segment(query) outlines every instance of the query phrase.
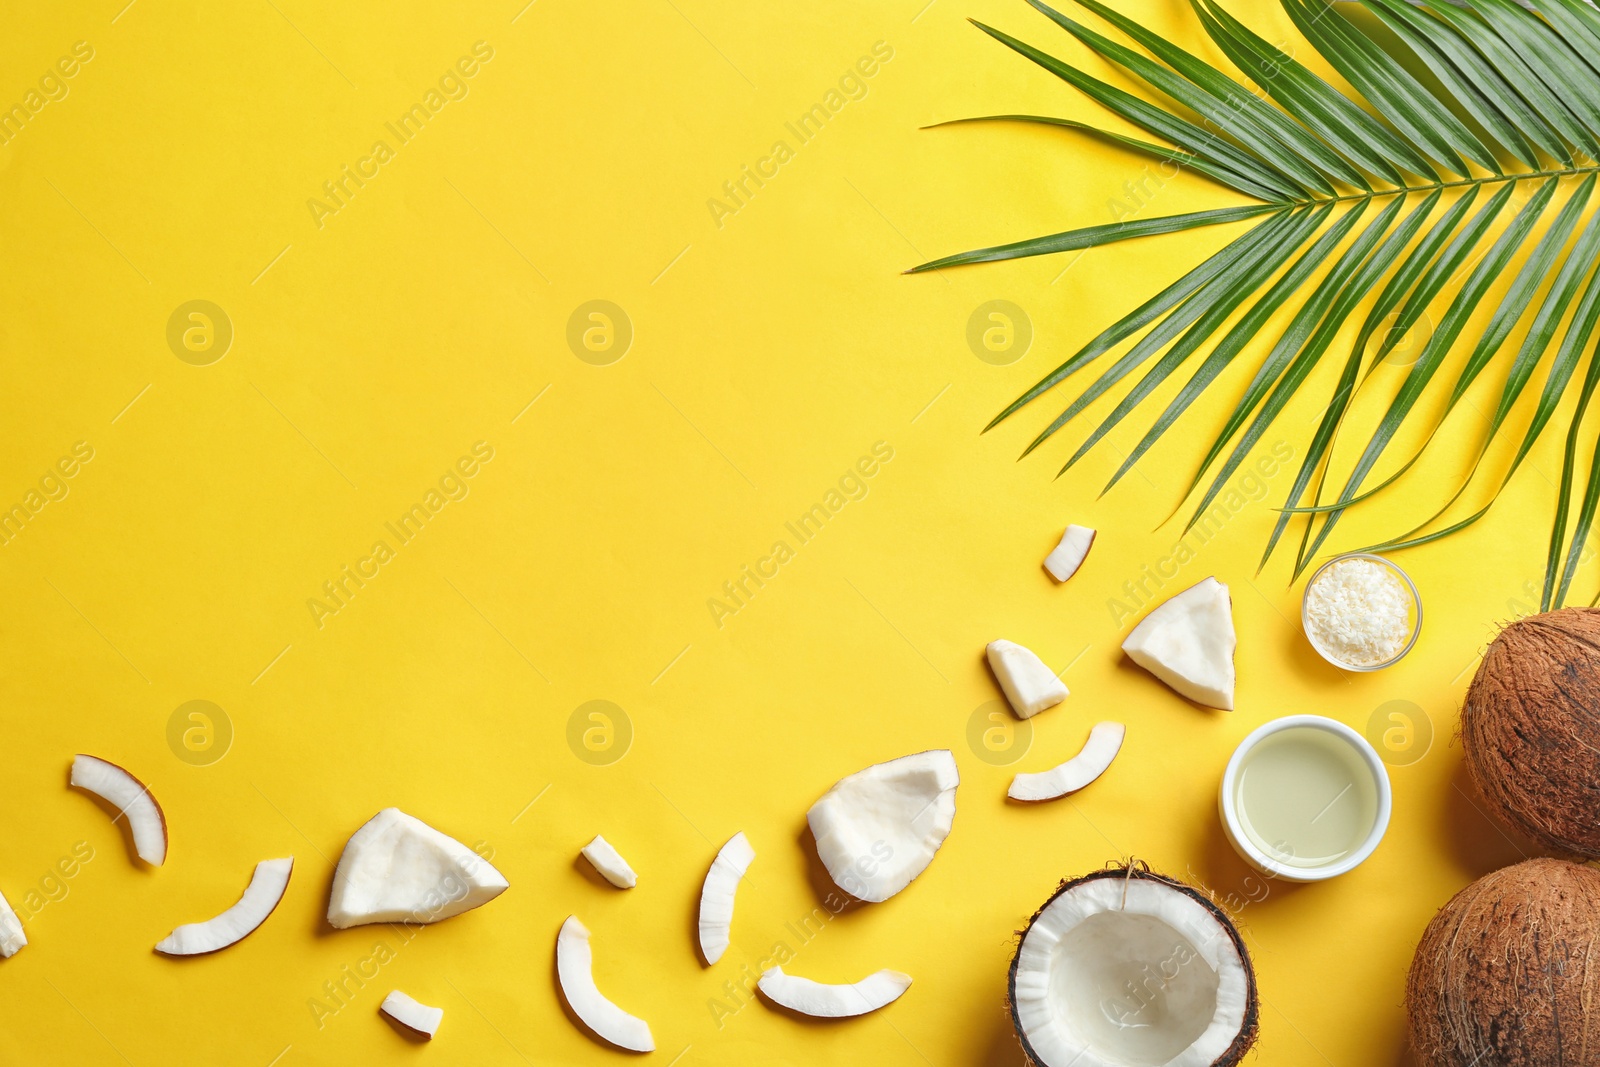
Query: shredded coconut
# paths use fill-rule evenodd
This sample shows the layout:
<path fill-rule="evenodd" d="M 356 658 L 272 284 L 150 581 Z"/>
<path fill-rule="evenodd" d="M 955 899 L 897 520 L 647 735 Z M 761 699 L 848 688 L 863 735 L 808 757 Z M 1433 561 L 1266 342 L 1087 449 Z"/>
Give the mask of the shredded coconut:
<path fill-rule="evenodd" d="M 1351 558 L 1335 562 L 1321 573 L 1305 594 L 1305 618 L 1309 635 L 1315 644 L 1338 661 L 1353 666 L 1372 666 L 1390 661 L 1402 650 L 1412 633 L 1412 596 L 1400 576 L 1390 567 L 1371 559 Z"/>

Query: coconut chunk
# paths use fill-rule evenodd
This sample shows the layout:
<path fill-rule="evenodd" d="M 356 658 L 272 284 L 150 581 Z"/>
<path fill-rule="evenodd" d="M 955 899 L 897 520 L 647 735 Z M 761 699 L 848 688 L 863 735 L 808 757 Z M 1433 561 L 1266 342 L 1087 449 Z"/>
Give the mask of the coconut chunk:
<path fill-rule="evenodd" d="M 711 865 L 703 884 L 699 908 L 698 927 L 701 952 L 707 964 L 714 964 L 722 957 L 730 943 L 731 926 L 737 888 L 756 855 L 744 832 L 734 835 L 721 849 Z"/>
<path fill-rule="evenodd" d="M 507 889 L 510 884 L 491 864 L 465 845 L 397 809 L 391 807 L 381 811 L 355 832 L 347 843 L 335 870 L 328 908 L 328 923 L 338 929 L 369 923 L 400 921 L 423 923 L 437 922 L 483 905 Z"/>
<path fill-rule="evenodd" d="M 653 1051 L 655 1047 L 651 1030 L 645 1021 L 626 1012 L 600 993 L 592 978 L 592 953 L 589 930 L 574 916 L 569 916 L 558 934 L 556 954 L 558 983 L 565 999 L 572 1011 L 593 1033 L 609 1043 L 630 1051 L 645 1052 Z"/>
<path fill-rule="evenodd" d="M 819 857 L 837 886 L 862 901 L 881 902 L 901 891 L 929 865 L 951 829 L 955 812 L 955 794 L 960 778 L 950 750 L 932 750 L 874 765 L 843 778 L 816 802 L 807 813 Z"/>
<path fill-rule="evenodd" d="M 1076 525 L 1068 525 L 1065 530 L 1056 548 L 1051 551 L 1044 561 L 1044 567 L 1057 582 L 1065 582 L 1080 568 L 1093 545 L 1096 534 L 1094 529 Z"/>
<path fill-rule="evenodd" d="M 601 836 L 597 835 L 591 842 L 582 849 L 581 853 L 595 869 L 599 873 L 614 886 L 624 889 L 633 888 L 637 883 L 637 876 L 631 867 L 615 848 Z"/>
<path fill-rule="evenodd" d="M 126 816 L 131 830 L 136 852 L 140 859 L 154 866 L 163 865 L 168 847 L 167 825 L 162 810 L 147 787 L 129 772 L 116 764 L 90 755 L 79 754 L 74 757 L 70 777 L 70 785 L 94 794 L 118 809 L 119 817 Z"/>
<path fill-rule="evenodd" d="M 167 956 L 187 956 L 211 953 L 227 947 L 241 940 L 261 925 L 271 915 L 285 894 L 293 868 L 293 857 L 260 861 L 256 866 L 250 881 L 240 899 L 225 911 L 203 922 L 180 925 L 155 946 L 155 951 Z"/>
<path fill-rule="evenodd" d="M 1223 710 L 1233 710 L 1235 679 L 1233 658 L 1236 642 L 1228 587 L 1213 577 L 1208 577 L 1154 608 L 1130 633 L 1121 646 L 1131 659 L 1183 696 L 1199 704 Z"/>
<path fill-rule="evenodd" d="M 3 895 L 0 895 L 0 957 L 9 958 L 28 943 L 20 920 Z"/>
<path fill-rule="evenodd" d="M 1173 1067 L 1230 1067 L 1239 1063 L 1256 1039 L 1259 1005 L 1253 970 L 1239 933 L 1224 913 L 1194 889 L 1139 868 L 1112 868 L 1064 884 L 1029 923 L 1012 962 L 1009 996 L 1015 1028 L 1029 1058 L 1041 1067 L 1129 1067 L 1134 1064 Z"/>
<path fill-rule="evenodd" d="M 384 999 L 380 1006 L 380 1011 L 409 1030 L 429 1039 L 434 1037 L 442 1020 L 443 1009 L 423 1004 L 399 990 L 392 990 Z"/>
<path fill-rule="evenodd" d="M 1034 652 L 1024 646 L 1002 639 L 990 642 L 986 648 L 987 660 L 1015 713 L 1025 719 L 1062 702 L 1069 694 L 1068 689 Z"/>
<path fill-rule="evenodd" d="M 1125 735 L 1124 724 L 1113 722 L 1100 722 L 1093 727 L 1085 744 L 1077 755 L 1048 771 L 1036 773 L 1021 773 L 1015 776 L 1007 794 L 1010 798 L 1021 801 L 1047 801 L 1080 790 L 1095 780 L 1108 768 L 1119 752 Z"/>
<path fill-rule="evenodd" d="M 763 973 L 758 981 L 759 991 L 773 1003 L 799 1013 L 820 1018 L 841 1018 L 857 1016 L 877 1010 L 899 998 L 913 982 L 909 975 L 891 970 L 880 970 L 852 984 L 825 984 L 785 973 L 781 966 L 774 966 Z"/>

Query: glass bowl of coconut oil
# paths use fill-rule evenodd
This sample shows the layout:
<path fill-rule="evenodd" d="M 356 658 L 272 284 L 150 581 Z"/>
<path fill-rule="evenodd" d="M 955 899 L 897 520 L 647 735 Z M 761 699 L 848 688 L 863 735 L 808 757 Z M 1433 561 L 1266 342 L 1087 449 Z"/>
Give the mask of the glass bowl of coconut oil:
<path fill-rule="evenodd" d="M 1316 570 L 1307 584 L 1302 602 L 1302 625 L 1308 641 L 1323 658 L 1339 669 L 1355 672 L 1369 672 L 1391 666 L 1405 656 L 1415 644 L 1422 622 L 1422 603 L 1416 587 L 1405 571 L 1386 557 L 1368 553 L 1349 553 L 1333 558 Z"/>
<path fill-rule="evenodd" d="M 1381 841 L 1391 816 L 1392 792 L 1386 769 L 1376 752 L 1363 736 L 1343 723 L 1317 715 L 1295 715 L 1274 720 L 1256 729 L 1241 742 L 1225 769 L 1218 803 L 1225 833 L 1238 855 L 1264 874 L 1296 882 L 1322 881 L 1350 871 L 1369 857 Z"/>

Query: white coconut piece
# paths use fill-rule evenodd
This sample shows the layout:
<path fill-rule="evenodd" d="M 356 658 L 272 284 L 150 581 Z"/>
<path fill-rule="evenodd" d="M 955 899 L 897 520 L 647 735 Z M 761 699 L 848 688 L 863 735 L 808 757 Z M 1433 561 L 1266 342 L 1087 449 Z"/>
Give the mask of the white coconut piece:
<path fill-rule="evenodd" d="M 841 779 L 809 809 L 808 820 L 819 856 L 835 883 L 848 894 L 867 902 L 883 902 L 903 889 L 929 865 L 953 826 L 959 773 L 950 750 L 932 750 L 873 765 Z"/>
<path fill-rule="evenodd" d="M 429 1039 L 434 1037 L 442 1020 L 443 1009 L 423 1004 L 399 990 L 392 990 L 380 1004 L 380 1011 L 407 1029 Z"/>
<path fill-rule="evenodd" d="M 913 982 L 909 975 L 893 970 L 880 970 L 852 984 L 823 984 L 802 977 L 785 974 L 781 966 L 774 966 L 763 973 L 758 982 L 760 992 L 778 1006 L 810 1016 L 825 1018 L 841 1018 L 857 1016 L 877 1010 L 898 999 Z"/>
<path fill-rule="evenodd" d="M 1125 728 L 1120 722 L 1100 722 L 1092 728 L 1088 739 L 1078 754 L 1048 771 L 1036 773 L 1021 773 L 1015 776 L 1007 794 L 1010 798 L 1021 801 L 1047 801 L 1080 790 L 1098 778 L 1110 765 L 1117 755 L 1124 740 Z"/>
<path fill-rule="evenodd" d="M 368 923 L 400 921 L 430 924 L 481 906 L 507 889 L 510 883 L 489 862 L 458 841 L 393 807 L 379 812 L 351 836 L 344 849 L 334 874 L 328 910 L 329 925 L 340 929 Z"/>
<path fill-rule="evenodd" d="M 147 787 L 129 772 L 116 764 L 90 755 L 79 754 L 74 757 L 69 784 L 96 795 L 118 809 L 119 817 L 127 817 L 138 857 L 153 866 L 163 865 L 168 847 L 168 833 L 163 811 Z"/>
<path fill-rule="evenodd" d="M 1044 567 L 1058 583 L 1067 581 L 1081 566 L 1093 545 L 1096 534 L 1094 529 L 1076 525 L 1068 525 L 1065 530 L 1058 545 L 1045 559 Z"/>
<path fill-rule="evenodd" d="M 569 916 L 559 932 L 556 947 L 558 981 L 567 1004 L 578 1018 L 598 1036 L 614 1045 L 631 1051 L 648 1052 L 656 1048 L 647 1022 L 624 1011 L 598 991 L 592 976 L 592 953 L 589 930 L 574 916 Z"/>
<path fill-rule="evenodd" d="M 0 895 L 0 957 L 8 958 L 12 956 L 28 943 L 20 920 L 3 895 Z"/>
<path fill-rule="evenodd" d="M 601 836 L 597 835 L 593 840 L 582 849 L 581 853 L 595 869 L 600 874 L 615 887 L 624 889 L 633 888 L 637 883 L 637 875 L 617 850 Z"/>
<path fill-rule="evenodd" d="M 1023 646 L 1001 638 L 986 645 L 987 660 L 1015 713 L 1025 719 L 1062 702 L 1069 694 L 1069 690 L 1035 653 Z"/>
<path fill-rule="evenodd" d="M 1196 703 L 1223 710 L 1233 710 L 1235 679 L 1233 658 L 1236 642 L 1228 587 L 1213 577 L 1208 577 L 1154 608 L 1130 633 L 1121 646 L 1131 659 L 1181 694 Z"/>
<path fill-rule="evenodd" d="M 171 956 L 190 956 L 214 952 L 238 942 L 259 927 L 273 912 L 285 894 L 293 868 L 293 857 L 260 861 L 256 866 L 250 882 L 238 901 L 219 915 L 202 922 L 180 925 L 154 947 L 156 952 Z"/>
<path fill-rule="evenodd" d="M 1256 1015 L 1254 983 L 1248 960 L 1222 914 L 1192 890 L 1148 874 L 1109 870 L 1065 885 L 1035 917 L 1022 939 L 1013 962 L 1010 995 L 1015 1026 L 1032 1061 L 1044 1067 L 1126 1067 L 1133 1065 L 1197 1067 L 1234 1063 L 1252 1041 Z"/>
<path fill-rule="evenodd" d="M 701 952 L 708 965 L 717 963 L 728 948 L 737 889 L 755 856 L 755 852 L 743 832 L 738 832 L 726 843 L 715 858 L 704 880 L 699 906 L 698 927 Z"/>

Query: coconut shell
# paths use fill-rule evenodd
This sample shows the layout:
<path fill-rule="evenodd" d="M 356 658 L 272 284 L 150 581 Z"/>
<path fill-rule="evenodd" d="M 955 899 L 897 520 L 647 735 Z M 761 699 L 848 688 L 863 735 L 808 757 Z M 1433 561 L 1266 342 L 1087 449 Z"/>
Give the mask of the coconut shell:
<path fill-rule="evenodd" d="M 1523 618 L 1508 625 L 1491 643 L 1468 691 L 1462 714 L 1462 736 L 1469 776 L 1507 824 L 1553 851 L 1600 858 L 1600 609 L 1568 608 Z"/>
<path fill-rule="evenodd" d="M 1493 872 L 1465 888 L 1437 913 L 1421 939 L 1410 971 L 1406 997 L 1412 1048 L 1424 1067 L 1600 1067 L 1600 956 L 1594 943 L 1600 928 L 1600 871 L 1561 859 L 1539 858 Z"/>
<path fill-rule="evenodd" d="M 1259 1036 L 1259 999 L 1253 963 L 1239 931 L 1227 914 L 1208 896 L 1188 884 L 1151 871 L 1143 861 L 1135 861 L 1130 865 L 1114 864 L 1081 877 L 1060 882 L 1056 890 L 1037 910 L 1023 929 L 1017 932 L 1017 947 L 1008 972 L 1007 1005 L 1015 1033 L 1029 1065 L 1037 1067 L 1041 1062 L 1016 1015 L 1017 992 L 1016 985 L 1022 942 L 1033 925 L 1059 896 L 1085 883 L 1101 879 L 1135 880 L 1154 880 L 1193 899 L 1209 911 L 1232 940 L 1244 968 L 1247 995 L 1244 1019 L 1238 1035 L 1223 1055 L 1214 1060 L 1210 1067 L 1235 1067 L 1255 1045 Z"/>

